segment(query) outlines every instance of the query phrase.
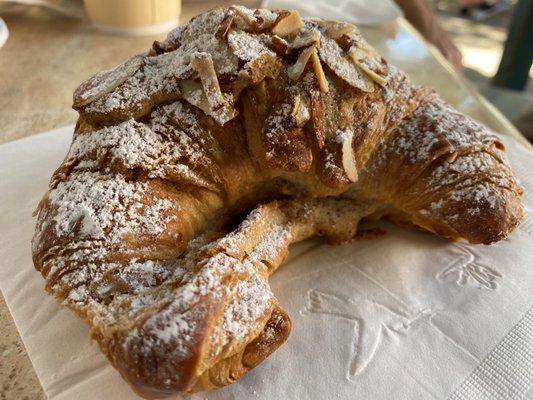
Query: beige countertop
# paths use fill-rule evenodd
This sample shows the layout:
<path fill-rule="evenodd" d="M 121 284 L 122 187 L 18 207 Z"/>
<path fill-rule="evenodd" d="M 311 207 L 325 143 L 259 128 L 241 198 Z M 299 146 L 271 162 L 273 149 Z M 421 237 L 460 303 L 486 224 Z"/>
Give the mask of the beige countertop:
<path fill-rule="evenodd" d="M 78 84 L 97 71 L 112 67 L 133 54 L 146 51 L 157 37 L 130 38 L 105 35 L 94 30 L 88 22 L 64 18 L 33 7 L 22 12 L 0 12 L 0 16 L 5 20 L 10 30 L 10 39 L 0 51 L 0 143 L 22 138 L 40 132 L 75 123 L 77 115 L 71 108 L 72 93 Z M 362 29 L 365 36 L 390 61 L 408 72 L 416 83 L 432 86 L 455 106 L 496 131 L 525 141 L 512 125 L 493 107 L 480 97 L 460 75 L 456 74 L 442 58 L 426 45 L 404 20 L 387 26 L 370 29 Z M 45 398 L 3 298 L 0 295 L 0 399 L 41 399 Z M 232 4 L 234 1 L 200 1 L 184 4 L 182 21 L 186 21 L 192 16 L 217 4 Z M 248 5 L 256 5 L 259 1 L 244 1 Z"/>

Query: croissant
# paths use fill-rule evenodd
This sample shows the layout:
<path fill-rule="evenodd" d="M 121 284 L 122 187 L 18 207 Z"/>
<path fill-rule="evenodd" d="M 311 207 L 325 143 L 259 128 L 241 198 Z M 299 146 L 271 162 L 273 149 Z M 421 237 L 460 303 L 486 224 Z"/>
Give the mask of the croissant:
<path fill-rule="evenodd" d="M 268 278 L 286 258 L 290 244 L 318 235 L 336 244 L 355 237 L 360 220 L 385 217 L 398 224 L 414 226 L 450 239 L 488 244 L 506 237 L 522 219 L 521 189 L 504 157 L 502 142 L 487 129 L 452 108 L 430 89 L 414 86 L 404 74 L 381 58 L 350 23 L 301 18 L 297 11 L 257 9 L 235 6 L 210 10 L 171 32 L 165 41 L 155 43 L 148 53 L 135 56 L 114 69 L 96 74 L 75 91 L 73 108 L 80 113 L 69 153 L 52 178 L 49 189 L 36 210 L 37 222 L 32 245 L 34 265 L 46 280 L 46 290 L 88 323 L 91 336 L 124 379 L 142 396 L 153 397 L 206 390 L 231 384 L 260 363 L 287 340 L 291 322 L 269 287 Z"/>

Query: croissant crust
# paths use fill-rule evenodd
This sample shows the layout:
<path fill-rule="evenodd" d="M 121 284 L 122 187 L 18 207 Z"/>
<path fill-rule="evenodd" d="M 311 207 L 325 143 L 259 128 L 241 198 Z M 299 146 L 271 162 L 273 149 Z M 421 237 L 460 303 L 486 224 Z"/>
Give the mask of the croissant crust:
<path fill-rule="evenodd" d="M 46 280 L 46 290 L 87 322 L 93 337 L 114 367 L 144 397 L 163 397 L 178 392 L 196 392 L 230 384 L 263 361 L 285 341 L 290 331 L 290 320 L 270 289 L 268 278 L 286 258 L 290 244 L 317 235 L 337 244 L 355 237 L 360 219 L 386 217 L 397 223 L 419 227 L 449 239 L 488 244 L 506 237 L 522 219 L 521 189 L 504 157 L 502 142 L 486 128 L 453 109 L 433 91 L 413 85 L 405 74 L 387 63 L 361 36 L 354 25 L 301 17 L 292 10 L 254 10 L 235 6 L 210 10 L 171 32 L 165 41 L 155 42 L 149 53 L 137 55 L 113 69 L 96 74 L 75 91 L 73 108 L 80 113 L 69 153 L 51 179 L 50 187 L 37 209 L 37 224 L 32 246 L 34 264 Z"/>

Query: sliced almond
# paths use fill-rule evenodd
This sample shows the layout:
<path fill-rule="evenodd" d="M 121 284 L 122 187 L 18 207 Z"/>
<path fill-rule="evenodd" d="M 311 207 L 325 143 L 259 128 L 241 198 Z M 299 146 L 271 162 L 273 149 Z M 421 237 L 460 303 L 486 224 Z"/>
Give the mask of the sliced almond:
<path fill-rule="evenodd" d="M 186 101 L 202 110 L 205 114 L 210 116 L 217 121 L 220 125 L 224 125 L 228 121 L 234 118 L 237 114 L 231 102 L 227 99 L 225 99 L 223 106 L 215 110 L 213 110 L 203 90 L 203 87 L 201 83 L 190 80 L 181 80 L 179 84 L 183 97 Z"/>
<path fill-rule="evenodd" d="M 266 44 L 265 35 L 260 35 L 234 29 L 231 29 L 228 33 L 227 38 L 228 44 L 233 53 L 242 61 L 250 61 L 257 58 L 266 53 L 267 54 L 276 55 Z"/>
<path fill-rule="evenodd" d="M 260 30 L 269 28 L 276 22 L 278 15 L 274 12 L 270 10 L 266 9 L 256 9 L 253 14 L 254 14 L 256 21 L 257 28 Z"/>
<path fill-rule="evenodd" d="M 236 75 L 240 69 L 239 59 L 232 51 L 227 44 L 227 37 L 226 41 L 218 40 L 215 46 L 209 48 L 207 52 L 211 54 L 213 59 L 213 63 L 218 76 L 220 81 L 220 75 Z"/>
<path fill-rule="evenodd" d="M 233 22 L 235 15 L 233 9 L 230 8 L 227 12 L 223 19 L 220 23 L 215 34 L 216 37 L 223 40 L 226 40 L 229 31 L 233 23 Z"/>
<path fill-rule="evenodd" d="M 262 31 L 271 27 L 278 19 L 278 14 L 272 11 L 265 9 L 257 9 L 253 10 L 243 6 L 235 5 L 230 8 L 234 13 L 236 17 L 234 23 L 237 29 L 248 31 Z"/>
<path fill-rule="evenodd" d="M 352 61 L 351 58 L 347 57 L 341 47 L 334 40 L 322 35 L 321 40 L 321 47 L 318 49 L 320 58 L 338 77 L 342 79 L 350 85 L 365 92 L 372 92 L 374 89 L 373 81 L 367 78 L 366 74 L 363 74 Z"/>
<path fill-rule="evenodd" d="M 329 92 L 329 86 L 319 58 L 315 47 L 314 50 L 311 55 L 311 59 L 313 67 L 313 69 L 317 77 L 318 84 L 321 91 L 325 93 Z"/>
<path fill-rule="evenodd" d="M 256 18 L 252 10 L 246 7 L 238 5 L 235 5 L 230 8 L 233 10 L 251 27 L 254 27 L 256 23 Z"/>
<path fill-rule="evenodd" d="M 387 83 L 387 79 L 381 76 L 375 72 L 370 69 L 367 65 L 362 62 L 360 56 L 361 54 L 356 51 L 350 50 L 348 54 L 356 66 L 362 71 L 371 79 L 380 86 L 384 87 Z"/>
<path fill-rule="evenodd" d="M 282 38 L 274 34 L 271 38 L 272 47 L 273 47 L 275 51 L 279 54 L 285 54 L 288 52 L 289 46 L 288 42 Z"/>
<path fill-rule="evenodd" d="M 379 75 L 370 69 L 364 64 L 362 63 L 358 63 L 358 67 L 365 73 L 375 82 L 379 85 L 383 87 L 386 86 L 387 82 L 388 82 L 387 79 Z"/>
<path fill-rule="evenodd" d="M 143 64 L 145 56 L 143 55 L 137 55 L 111 70 L 103 71 L 98 73 L 80 85 L 75 91 L 73 97 L 73 106 L 77 108 L 85 106 L 91 103 L 114 90 L 137 72 Z"/>
<path fill-rule="evenodd" d="M 222 94 L 216 73 L 214 67 L 213 61 L 210 54 L 197 52 L 191 56 L 191 65 L 197 72 L 199 76 L 206 96 L 212 110 L 216 110 L 224 105 L 225 100 Z"/>
<path fill-rule="evenodd" d="M 311 46 L 306 48 L 302 50 L 297 60 L 293 65 L 288 67 L 287 71 L 288 77 L 292 80 L 298 80 L 301 76 L 309 60 L 313 53 L 317 54 L 315 47 Z"/>
<path fill-rule="evenodd" d="M 337 132 L 336 141 L 341 144 L 342 160 L 342 165 L 345 173 L 348 178 L 351 182 L 356 182 L 358 178 L 358 174 L 353 150 L 353 132 L 349 130 L 345 131 Z"/>
<path fill-rule="evenodd" d="M 278 20 L 274 25 L 271 31 L 272 33 L 281 37 L 286 37 L 296 33 L 301 29 L 303 25 L 299 12 L 296 10 L 288 10 L 287 12 L 279 15 Z"/>
<path fill-rule="evenodd" d="M 351 24 L 339 22 L 340 23 L 332 23 L 327 25 L 324 31 L 325 34 L 332 39 L 337 40 L 343 36 L 348 34 L 356 30 L 355 26 Z"/>
<path fill-rule="evenodd" d="M 318 47 L 320 44 L 320 36 L 319 32 L 315 29 L 309 29 L 300 32 L 297 36 L 290 44 L 290 50 L 299 49 L 304 47 L 313 46 Z"/>
<path fill-rule="evenodd" d="M 353 43 L 352 37 L 346 34 L 344 35 L 343 35 L 337 39 L 336 40 L 339 45 L 344 51 L 348 51 L 352 45 Z"/>
<path fill-rule="evenodd" d="M 372 48 L 370 46 L 363 43 L 358 43 L 353 45 L 349 48 L 348 52 L 353 59 L 361 61 L 361 60 L 368 59 L 374 60 L 380 58 L 379 54 Z"/>
<path fill-rule="evenodd" d="M 295 96 L 294 101 L 293 108 L 291 114 L 295 122 L 297 127 L 301 127 L 305 125 L 309 121 L 310 117 L 310 111 L 304 99 L 301 98 L 303 97 L 299 94 Z"/>
<path fill-rule="evenodd" d="M 319 149 L 323 148 L 325 144 L 325 116 L 324 105 L 322 101 L 322 92 L 313 85 L 313 87 L 309 89 L 311 110 L 311 117 L 316 138 L 316 142 Z"/>

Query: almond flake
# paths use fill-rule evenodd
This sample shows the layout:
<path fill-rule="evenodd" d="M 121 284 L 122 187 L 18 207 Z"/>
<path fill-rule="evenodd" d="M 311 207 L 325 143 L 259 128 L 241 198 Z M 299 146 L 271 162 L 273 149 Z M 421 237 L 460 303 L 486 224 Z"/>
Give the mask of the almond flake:
<path fill-rule="evenodd" d="M 348 130 L 338 133 L 336 140 L 341 143 L 342 161 L 342 165 L 348 179 L 352 182 L 356 182 L 358 178 L 358 174 L 352 145 L 353 139 L 353 132 Z"/>
<path fill-rule="evenodd" d="M 286 13 L 280 14 L 279 20 L 275 24 L 271 31 L 272 33 L 281 37 L 286 37 L 296 33 L 301 29 L 303 25 L 299 12 L 296 10 L 291 10 Z"/>
<path fill-rule="evenodd" d="M 296 49 L 300 49 L 304 47 L 312 46 L 319 47 L 320 43 L 320 36 L 319 32 L 315 29 L 308 29 L 300 32 L 295 39 L 291 42 L 290 47 L 291 50 Z"/>
<path fill-rule="evenodd" d="M 199 76 L 206 96 L 212 110 L 216 110 L 224 105 L 225 100 L 222 94 L 214 67 L 213 61 L 210 54 L 197 52 L 191 56 L 191 65 L 197 72 Z"/>
<path fill-rule="evenodd" d="M 220 23 L 217 30 L 215 34 L 216 37 L 223 40 L 226 40 L 229 31 L 233 23 L 234 17 L 234 11 L 230 8 L 224 17 L 224 18 Z"/>
<path fill-rule="evenodd" d="M 255 27 L 256 23 L 256 17 L 250 9 L 246 7 L 237 5 L 235 5 L 230 8 L 233 10 L 244 20 L 249 27 Z"/>
<path fill-rule="evenodd" d="M 325 93 L 329 92 L 329 85 L 323 70 L 320 59 L 319 58 L 317 53 L 316 48 L 313 47 L 313 51 L 311 55 L 312 65 L 313 65 L 313 69 L 317 77 L 318 84 L 321 91 Z"/>
<path fill-rule="evenodd" d="M 373 82 L 364 74 L 360 71 L 350 58 L 347 57 L 341 47 L 333 40 L 322 34 L 321 41 L 321 46 L 319 49 L 319 55 L 321 60 L 340 78 L 352 86 L 366 92 L 372 92 L 374 88 Z"/>
<path fill-rule="evenodd" d="M 333 23 L 327 24 L 325 30 L 325 34 L 332 39 L 337 40 L 343 36 L 350 33 L 357 29 L 354 25 L 346 23 L 338 22 L 340 23 Z"/>
<path fill-rule="evenodd" d="M 293 108 L 291 114 L 294 119 L 297 127 L 301 127 L 305 125 L 309 121 L 310 117 L 310 111 L 308 107 L 305 103 L 300 94 L 299 94 L 294 97 L 294 103 Z"/>
<path fill-rule="evenodd" d="M 228 97 L 233 97 L 230 95 L 224 93 L 225 100 L 222 106 L 216 110 L 212 109 L 201 84 L 191 80 L 183 80 L 179 82 L 180 89 L 183 95 L 183 98 L 191 104 L 197 107 L 217 121 L 220 125 L 224 125 L 228 121 L 234 118 L 237 114 L 232 105 L 232 103 Z"/>
<path fill-rule="evenodd" d="M 95 75 L 80 85 L 74 93 L 74 101 L 73 106 L 77 108 L 85 106 L 111 92 L 123 83 L 130 77 L 136 73 L 143 64 L 145 55 L 138 55 L 131 58 L 124 63 L 119 65 L 113 69 L 100 72 Z"/>
<path fill-rule="evenodd" d="M 276 35 L 273 35 L 271 39 L 272 46 L 277 53 L 280 54 L 285 54 L 288 52 L 289 46 L 288 42 L 282 38 Z"/>
<path fill-rule="evenodd" d="M 371 79 L 380 86 L 384 87 L 387 83 L 387 79 L 381 76 L 375 72 L 370 69 L 367 65 L 362 62 L 358 52 L 359 48 L 354 50 L 350 50 L 348 54 L 356 66 L 362 71 Z"/>
<path fill-rule="evenodd" d="M 270 38 L 266 35 L 260 35 L 234 29 L 231 29 L 228 34 L 227 37 L 228 44 L 232 52 L 242 61 L 250 61 L 258 58 L 265 53 L 268 54 L 275 55 L 275 53 L 267 47 L 266 43 L 270 42 Z"/>
<path fill-rule="evenodd" d="M 298 80 L 302 74 L 312 54 L 315 53 L 316 55 L 316 51 L 315 47 L 311 46 L 304 49 L 300 54 L 297 60 L 293 65 L 288 67 L 287 70 L 288 77 L 292 80 Z"/>

